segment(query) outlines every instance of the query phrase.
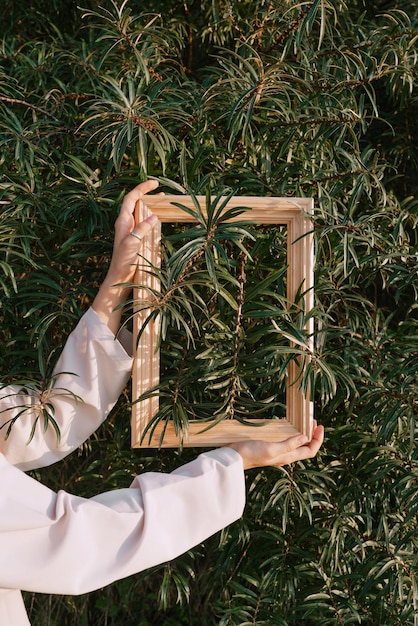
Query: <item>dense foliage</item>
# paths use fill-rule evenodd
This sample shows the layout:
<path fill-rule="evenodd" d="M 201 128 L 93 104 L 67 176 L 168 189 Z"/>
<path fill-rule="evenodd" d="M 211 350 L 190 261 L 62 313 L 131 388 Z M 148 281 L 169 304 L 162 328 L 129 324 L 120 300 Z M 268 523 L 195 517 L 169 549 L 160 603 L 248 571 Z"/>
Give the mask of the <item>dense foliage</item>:
<path fill-rule="evenodd" d="M 418 18 L 416 0 L 363 1 L 315 0 L 301 3 L 291 0 L 199 1 L 86 1 L 80 10 L 71 0 L 5 0 L 2 10 L 0 63 L 0 257 L 1 275 L 0 353 L 4 380 L 45 381 L 70 329 L 86 308 L 105 272 L 111 249 L 113 224 L 124 189 L 152 175 L 171 191 L 171 181 L 188 189 L 247 195 L 307 196 L 315 198 L 316 275 L 315 352 L 311 374 L 317 419 L 326 426 L 326 444 L 317 459 L 288 468 L 248 472 L 248 502 L 243 519 L 179 559 L 81 598 L 25 596 L 34 626 L 75 624 L 271 626 L 360 624 L 388 626 L 418 624 L 417 537 L 417 482 L 418 330 L 416 298 L 418 287 L 417 217 L 418 135 L 417 65 Z M 107 424 L 75 454 L 56 467 L 35 473 L 48 485 L 85 495 L 127 484 L 135 473 L 149 469 L 168 471 L 194 455 L 194 451 L 132 451 L 129 444 L 130 393 L 127 389 Z M 234 316 L 225 316 L 223 326 L 207 339 L 222 364 L 222 346 L 234 345 Z M 255 350 L 254 367 L 266 371 L 265 353 Z M 228 390 L 228 370 L 211 371 Z M 184 348 L 179 338 L 166 348 L 174 354 Z M 266 275 L 280 283 L 280 268 L 273 266 Z M 289 332 L 298 332 L 296 321 L 289 321 Z"/>

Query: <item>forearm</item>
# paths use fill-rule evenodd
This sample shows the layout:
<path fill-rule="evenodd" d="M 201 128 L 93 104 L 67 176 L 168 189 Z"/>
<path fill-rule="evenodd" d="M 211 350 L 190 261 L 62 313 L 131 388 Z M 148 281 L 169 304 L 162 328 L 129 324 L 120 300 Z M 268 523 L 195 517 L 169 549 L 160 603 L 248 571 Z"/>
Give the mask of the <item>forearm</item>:
<path fill-rule="evenodd" d="M 93 309 L 116 337 L 120 327 L 122 314 L 122 305 L 129 297 L 131 290 L 126 287 L 112 283 L 112 278 L 106 277 L 99 290 L 92 304 Z"/>

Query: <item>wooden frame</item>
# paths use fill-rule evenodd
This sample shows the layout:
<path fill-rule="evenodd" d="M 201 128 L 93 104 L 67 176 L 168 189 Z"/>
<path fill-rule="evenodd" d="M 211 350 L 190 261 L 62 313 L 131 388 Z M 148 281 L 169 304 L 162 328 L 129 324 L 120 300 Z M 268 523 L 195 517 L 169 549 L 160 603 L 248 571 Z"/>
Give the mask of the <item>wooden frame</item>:
<path fill-rule="evenodd" d="M 159 330 L 158 321 L 149 323 L 136 347 L 138 333 L 149 311 L 139 311 L 134 314 L 134 350 L 132 422 L 132 447 L 218 446 L 236 441 L 255 438 L 270 441 L 278 441 L 299 433 L 306 434 L 310 439 L 312 435 L 313 405 L 308 396 L 302 393 L 297 382 L 299 371 L 298 363 L 291 360 L 288 370 L 286 393 L 286 419 L 267 420 L 260 426 L 244 425 L 234 419 L 225 419 L 215 426 L 202 432 L 208 426 L 207 422 L 190 421 L 188 431 L 181 439 L 175 432 L 173 424 L 158 424 L 152 435 L 144 434 L 146 427 L 158 409 L 158 397 L 151 397 L 142 401 L 136 401 L 140 396 L 159 383 L 159 352 L 156 348 Z M 313 305 L 313 273 L 314 259 L 312 225 L 313 200 L 308 198 L 253 197 L 235 196 L 228 203 L 225 210 L 238 206 L 251 207 L 248 211 L 240 215 L 233 220 L 250 220 L 256 224 L 287 225 L 287 299 L 293 303 L 298 290 L 302 287 L 305 294 L 305 310 L 309 311 Z M 146 263 L 159 268 L 161 260 L 160 249 L 161 223 L 178 223 L 194 222 L 192 216 L 176 206 L 173 202 L 189 207 L 194 207 L 191 196 L 145 196 L 143 201 L 137 203 L 137 219 L 141 221 L 153 212 L 161 221 L 141 243 L 140 253 L 144 259 L 144 265 L 137 270 L 136 284 L 159 290 L 157 278 L 146 271 Z M 143 301 L 147 296 L 147 289 L 136 289 L 135 298 Z M 205 211 L 206 197 L 198 196 L 200 207 Z M 313 324 L 311 319 L 307 333 L 312 343 Z"/>

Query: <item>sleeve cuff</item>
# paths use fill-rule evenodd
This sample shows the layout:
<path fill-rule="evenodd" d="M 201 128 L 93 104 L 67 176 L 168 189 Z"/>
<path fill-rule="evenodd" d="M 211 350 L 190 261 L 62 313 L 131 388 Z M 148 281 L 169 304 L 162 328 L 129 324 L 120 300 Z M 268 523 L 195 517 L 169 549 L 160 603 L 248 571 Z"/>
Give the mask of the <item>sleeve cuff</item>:
<path fill-rule="evenodd" d="M 121 358 L 128 358 L 132 359 L 133 347 L 133 341 L 132 334 L 126 328 L 122 328 L 116 337 L 91 306 L 83 316 L 83 318 L 90 330 L 101 342 L 105 341 L 108 345 L 110 341 L 114 341 L 115 357 L 119 351 Z"/>

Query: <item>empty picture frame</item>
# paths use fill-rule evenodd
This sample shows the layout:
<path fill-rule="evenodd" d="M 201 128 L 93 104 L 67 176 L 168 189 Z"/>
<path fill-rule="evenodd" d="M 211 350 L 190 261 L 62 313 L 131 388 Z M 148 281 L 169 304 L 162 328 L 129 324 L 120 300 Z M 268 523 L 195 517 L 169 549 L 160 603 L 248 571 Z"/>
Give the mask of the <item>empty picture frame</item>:
<path fill-rule="evenodd" d="M 138 448 L 183 447 L 215 447 L 242 440 L 259 439 L 270 441 L 279 441 L 300 433 L 312 438 L 313 404 L 308 394 L 302 392 L 298 383 L 299 363 L 292 358 L 287 369 L 286 395 L 286 418 L 280 419 L 258 420 L 257 427 L 245 424 L 233 419 L 225 419 L 208 429 L 207 421 L 191 420 L 186 433 L 176 433 L 172 422 L 161 422 L 147 433 L 147 427 L 158 409 L 159 401 L 157 394 L 138 401 L 149 390 L 158 385 L 160 377 L 160 362 L 158 346 L 159 323 L 157 319 L 147 324 L 138 343 L 136 339 L 150 311 L 142 308 L 134 313 L 134 361 L 132 387 L 132 446 Z M 233 196 L 229 201 L 224 210 L 236 207 L 249 207 L 247 211 L 235 217 L 234 221 L 247 220 L 260 225 L 287 226 L 287 298 L 290 303 L 294 302 L 298 290 L 303 287 L 305 312 L 313 308 L 313 284 L 314 252 L 312 226 L 313 200 L 309 198 Z M 134 284 L 145 286 L 135 289 L 134 300 L 144 302 L 149 296 L 148 289 L 159 290 L 158 278 L 146 269 L 160 266 L 161 261 L 160 244 L 162 223 L 179 223 L 194 222 L 193 217 L 173 203 L 195 208 L 191 196 L 171 195 L 147 196 L 137 203 L 137 220 L 141 221 L 152 213 L 158 217 L 160 222 L 140 243 L 139 253 L 144 261 L 139 263 Z M 307 334 L 311 343 L 304 358 L 305 364 L 312 350 L 313 322 L 311 317 Z M 201 208 L 205 213 L 206 200 L 205 196 L 196 196 Z"/>

